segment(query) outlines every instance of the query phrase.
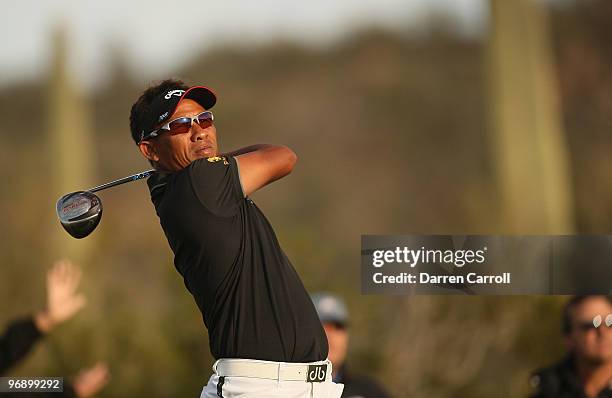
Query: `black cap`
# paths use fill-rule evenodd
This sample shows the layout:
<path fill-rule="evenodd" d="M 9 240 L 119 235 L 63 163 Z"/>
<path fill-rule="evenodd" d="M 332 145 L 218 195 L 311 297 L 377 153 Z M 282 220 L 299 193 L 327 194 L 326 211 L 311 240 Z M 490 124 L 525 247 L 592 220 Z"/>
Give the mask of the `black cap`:
<path fill-rule="evenodd" d="M 150 103 L 148 109 L 139 115 L 138 120 L 137 128 L 134 133 L 138 134 L 138 139 L 134 137 L 137 144 L 144 139 L 161 123 L 168 119 L 175 111 L 180 102 L 184 99 L 192 99 L 201 105 L 204 109 L 209 110 L 216 104 L 216 95 L 210 88 L 203 86 L 195 86 L 185 89 L 178 86 L 176 88 L 172 88 L 153 99 Z"/>

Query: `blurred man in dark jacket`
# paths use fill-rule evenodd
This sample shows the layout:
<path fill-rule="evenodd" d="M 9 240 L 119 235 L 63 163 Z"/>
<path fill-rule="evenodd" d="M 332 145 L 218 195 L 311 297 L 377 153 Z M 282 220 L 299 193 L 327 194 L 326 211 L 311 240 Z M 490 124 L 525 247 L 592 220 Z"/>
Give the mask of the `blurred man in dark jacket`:
<path fill-rule="evenodd" d="M 605 296 L 575 296 L 568 301 L 563 310 L 562 329 L 568 354 L 559 362 L 550 367 L 535 372 L 529 381 L 534 391 L 533 398 L 612 398 L 612 298 Z"/>
<path fill-rule="evenodd" d="M 73 317 L 85 304 L 85 296 L 76 292 L 80 282 L 81 274 L 80 268 L 66 260 L 55 263 L 47 274 L 47 305 L 45 309 L 30 317 L 14 321 L 9 325 L 0 339 L 0 375 L 4 375 L 7 370 L 26 356 L 37 341 L 50 332 L 57 326 Z M 91 368 L 82 370 L 75 378 L 72 384 L 64 383 L 64 397 L 90 397 L 99 391 L 107 384 L 109 377 L 106 365 L 99 363 Z M 24 398 L 30 395 L 21 392 L 14 395 Z M 34 396 L 45 396 L 40 393 L 30 393 Z M 58 396 L 58 393 L 48 393 L 53 396 Z M 3 397 L 8 395 L 0 393 Z"/>
<path fill-rule="evenodd" d="M 373 379 L 364 375 L 354 374 L 349 371 L 345 361 L 347 352 L 349 336 L 348 328 L 349 320 L 347 308 L 343 300 L 337 296 L 327 293 L 314 293 L 312 298 L 328 339 L 329 350 L 328 357 L 332 363 L 333 367 L 332 373 L 334 382 L 344 384 L 344 388 L 341 398 L 389 398 L 388 393 Z"/>

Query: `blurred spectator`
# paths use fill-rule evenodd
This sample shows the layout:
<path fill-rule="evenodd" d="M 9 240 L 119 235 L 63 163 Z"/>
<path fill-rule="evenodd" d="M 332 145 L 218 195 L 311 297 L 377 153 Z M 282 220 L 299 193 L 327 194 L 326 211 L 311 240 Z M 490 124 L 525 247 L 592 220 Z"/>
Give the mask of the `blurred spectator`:
<path fill-rule="evenodd" d="M 39 339 L 57 326 L 73 317 L 86 303 L 85 296 L 76 293 L 81 277 L 81 269 L 66 259 L 55 263 L 47 274 L 47 305 L 45 309 L 28 318 L 12 322 L 0 339 L 0 375 L 27 355 L 33 346 Z M 89 397 L 97 393 L 108 383 L 109 375 L 107 367 L 102 363 L 98 363 L 94 366 L 80 371 L 71 384 L 64 382 L 64 397 Z M 26 397 L 28 393 L 18 393 L 18 397 Z M 42 396 L 38 392 L 35 396 Z M 55 392 L 52 396 L 59 396 Z"/>
<path fill-rule="evenodd" d="M 534 398 L 601 398 L 612 397 L 612 327 L 612 298 L 605 296 L 577 296 L 570 299 L 564 307 L 562 318 L 562 330 L 567 351 L 565 358 L 550 367 L 535 372 L 530 380 L 531 387 L 536 390 L 532 396 Z"/>
<path fill-rule="evenodd" d="M 345 387 L 341 398 L 385 398 L 389 397 L 388 393 L 372 378 L 350 372 L 346 363 L 346 359 L 349 337 L 349 318 L 346 306 L 342 299 L 334 295 L 320 292 L 312 294 L 312 299 L 327 336 L 329 347 L 328 357 L 333 366 L 333 381 L 337 383 L 343 383 Z"/>

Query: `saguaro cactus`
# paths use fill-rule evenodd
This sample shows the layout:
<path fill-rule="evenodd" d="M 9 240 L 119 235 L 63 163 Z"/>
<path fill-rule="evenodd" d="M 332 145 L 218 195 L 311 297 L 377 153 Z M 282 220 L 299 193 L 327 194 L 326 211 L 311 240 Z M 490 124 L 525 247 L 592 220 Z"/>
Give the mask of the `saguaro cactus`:
<path fill-rule="evenodd" d="M 572 233 L 574 226 L 568 152 L 562 128 L 558 100 L 558 90 L 549 35 L 547 14 L 541 3 L 533 0 L 490 0 L 491 17 L 487 56 L 490 94 L 492 113 L 492 131 L 493 155 L 500 192 L 501 227 L 504 233 Z"/>
<path fill-rule="evenodd" d="M 53 38 L 53 54 L 49 92 L 49 156 L 51 156 L 51 177 L 53 198 L 57 198 L 66 193 L 89 187 L 93 180 L 94 150 L 93 139 L 90 124 L 89 106 L 86 100 L 79 94 L 72 78 L 67 60 L 68 46 L 67 40 L 63 31 L 57 31 Z M 76 241 L 63 231 L 54 215 L 54 227 L 51 251 L 54 256 L 68 256 L 78 261 L 85 261 L 88 253 L 91 248 L 92 238 L 80 241 Z M 56 215 L 52 207 L 49 211 Z"/>

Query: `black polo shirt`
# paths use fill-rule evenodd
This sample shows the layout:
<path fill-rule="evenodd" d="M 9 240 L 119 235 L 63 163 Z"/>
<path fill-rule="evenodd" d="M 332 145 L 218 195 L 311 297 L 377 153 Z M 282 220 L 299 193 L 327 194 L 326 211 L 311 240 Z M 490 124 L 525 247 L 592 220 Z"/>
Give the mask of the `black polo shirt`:
<path fill-rule="evenodd" d="M 240 182 L 237 161 L 232 157 L 200 158 L 182 170 L 174 173 L 155 173 L 148 180 L 151 197 L 168 241 L 175 256 L 174 263 L 203 315 L 204 322 L 209 332 L 211 354 L 216 358 L 242 358 L 290 362 L 310 362 L 326 359 L 328 352 L 326 337 L 314 307 L 298 275 L 280 246 L 273 229 L 263 214 L 251 199 L 244 197 Z"/>

